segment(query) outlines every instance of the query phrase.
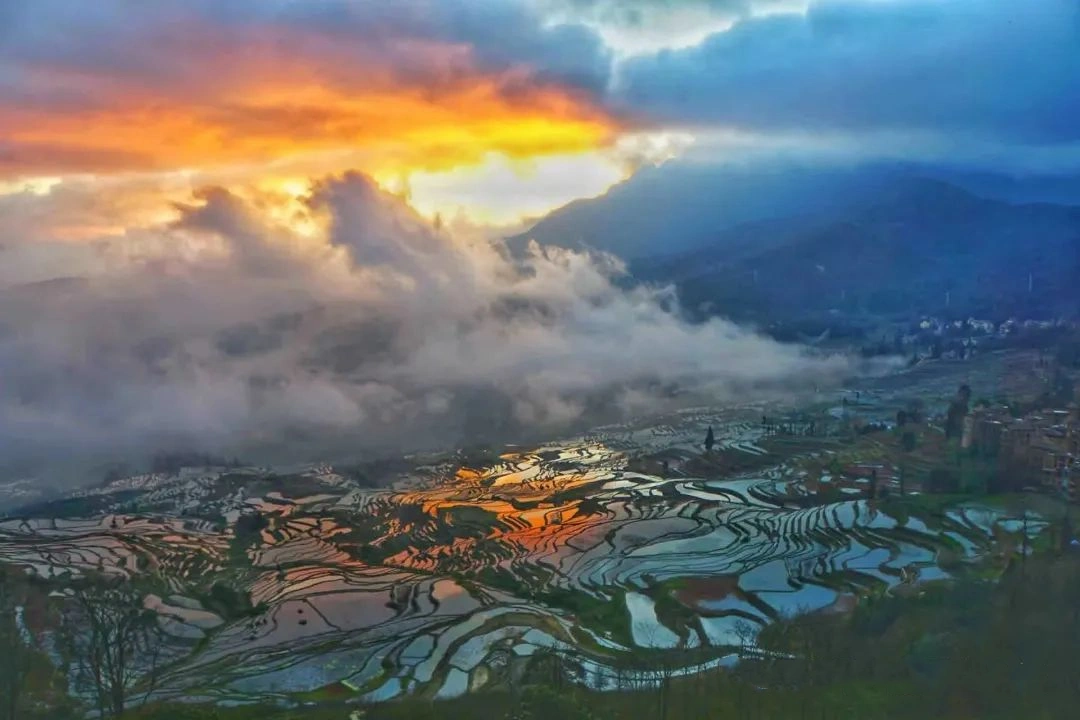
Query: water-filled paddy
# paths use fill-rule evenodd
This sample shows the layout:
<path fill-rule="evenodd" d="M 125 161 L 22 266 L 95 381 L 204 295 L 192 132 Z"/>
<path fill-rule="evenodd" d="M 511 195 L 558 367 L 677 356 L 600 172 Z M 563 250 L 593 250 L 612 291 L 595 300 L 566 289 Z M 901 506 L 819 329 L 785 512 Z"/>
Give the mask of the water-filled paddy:
<path fill-rule="evenodd" d="M 170 637 L 193 651 L 160 680 L 158 694 L 240 699 L 251 694 L 308 690 L 343 681 L 374 700 L 420 690 L 447 697 L 498 680 L 512 661 L 546 647 L 576 653 L 599 687 L 614 658 L 637 647 L 658 650 L 712 646 L 712 664 L 730 662 L 732 648 L 774 618 L 841 607 L 853 594 L 949 577 L 936 563 L 942 547 L 969 559 L 983 552 L 995 532 L 1019 532 L 1023 525 L 999 511 L 974 505 L 955 508 L 932 524 L 911 516 L 903 525 L 854 492 L 829 505 L 786 507 L 780 497 L 800 491 L 802 479 L 782 466 L 729 478 L 652 475 L 627 468 L 633 441 L 690 453 L 701 422 L 688 416 L 689 431 L 673 425 L 657 433 L 623 430 L 502 456 L 466 469 L 449 463 L 420 466 L 390 488 L 364 488 L 323 469 L 292 478 L 268 479 L 256 472 L 152 476 L 124 481 L 124 492 L 141 491 L 154 502 L 155 513 L 121 512 L 90 519 L 0 520 L 0 560 L 44 576 L 98 572 L 139 580 L 143 574 L 166 579 L 169 589 L 149 601 Z M 260 609 L 255 616 L 228 619 L 201 607 L 195 598 L 217 580 L 245 590 Z M 759 435 L 751 422 L 711 418 L 719 445 L 734 452 L 760 456 Z M 237 519 L 257 511 L 265 522 L 255 533 L 242 534 Z M 1028 533 L 1038 533 L 1043 523 L 1031 518 Z"/>

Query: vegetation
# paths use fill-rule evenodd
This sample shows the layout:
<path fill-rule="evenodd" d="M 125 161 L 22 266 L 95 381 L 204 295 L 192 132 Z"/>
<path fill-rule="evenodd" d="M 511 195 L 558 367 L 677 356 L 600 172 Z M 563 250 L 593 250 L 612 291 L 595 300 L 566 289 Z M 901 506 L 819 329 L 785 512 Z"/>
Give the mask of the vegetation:
<path fill-rule="evenodd" d="M 233 707 L 141 705 L 152 694 L 158 672 L 155 614 L 144 610 L 138 592 L 103 580 L 77 581 L 67 599 L 38 601 L 62 610 L 63 622 L 40 624 L 32 642 L 24 642 L 16 608 L 26 604 L 24 576 L 17 585 L 0 576 L 0 679 L 1 719 L 64 717 L 218 719 L 529 717 L 602 718 L 934 718 L 1063 717 L 1078 699 L 1063 660 L 1080 638 L 1075 599 L 1080 593 L 1080 559 L 1071 553 L 1072 528 L 1080 517 L 1047 496 L 1001 493 L 999 459 L 960 442 L 973 393 L 962 385 L 944 417 L 915 403 L 885 407 L 888 418 L 900 406 L 895 427 L 859 416 L 861 408 L 884 409 L 873 400 L 845 402 L 844 416 L 761 417 L 765 435 L 751 454 L 717 441 L 709 426 L 704 452 L 638 458 L 642 471 L 724 478 L 735 463 L 781 469 L 807 477 L 807 485 L 762 498 L 784 508 L 866 498 L 902 525 L 887 534 L 899 544 L 932 550 L 938 579 L 919 585 L 906 583 L 930 563 L 878 568 L 884 575 L 906 579 L 888 595 L 886 580 L 853 580 L 843 569 L 811 580 L 843 594 L 824 611 L 792 618 L 777 607 L 759 636 L 746 632 L 743 648 L 687 647 L 704 634 L 697 610 L 684 603 L 684 576 L 659 581 L 648 573 L 634 589 L 650 596 L 659 622 L 682 639 L 679 648 L 613 652 L 598 637 L 634 646 L 623 588 L 609 587 L 600 595 L 557 582 L 556 570 L 544 563 L 508 566 L 514 552 L 492 538 L 513 528 L 498 509 L 459 501 L 428 503 L 416 496 L 360 518 L 340 507 L 307 511 L 312 518 L 333 520 L 338 546 L 367 563 L 401 564 L 399 553 L 434 563 L 471 595 L 490 604 L 495 587 L 531 604 L 561 611 L 571 629 L 544 618 L 536 627 L 578 648 L 563 656 L 533 648 L 531 660 L 504 648 L 480 691 L 454 700 L 431 700 L 444 676 L 394 702 L 361 707 L 357 698 L 390 676 L 394 665 L 358 691 L 341 683 L 299 692 L 274 694 L 274 704 Z M 229 574 L 198 577 L 185 594 L 228 621 L 258 613 L 240 575 L 250 573 L 251 551 L 289 536 L 289 522 L 272 509 L 240 515 L 227 539 Z M 494 496 L 500 509 L 507 502 L 517 510 L 574 504 L 574 520 L 606 512 L 593 484 L 583 483 L 556 491 L 545 499 Z M 1003 512 L 1012 522 L 992 526 L 992 535 L 944 517 L 960 503 Z M 579 653 L 601 658 L 614 674 L 615 693 L 588 690 Z M 730 651 L 742 654 L 738 666 L 681 675 L 679 671 Z M 675 484 L 656 483 L 652 493 L 634 500 L 642 511 L 670 501 Z M 60 672 L 41 650 L 53 628 L 59 628 Z M 395 611 L 408 610 L 411 596 L 394 584 L 388 606 Z M 284 483 L 286 498 L 316 493 L 301 478 Z M 1054 519 L 1051 531 L 1029 539 L 1028 518 Z M 461 464 L 458 480 L 482 488 L 483 476 Z M 963 545 L 978 538 L 980 551 L 994 549 L 977 562 Z M 931 543 L 917 528 L 956 531 Z M 239 473 L 222 476 L 226 482 L 265 482 Z M 279 559 L 278 580 L 301 560 Z M 468 548 L 447 557 L 436 554 L 452 542 Z M 70 576 L 62 584 L 40 579 L 43 588 L 72 587 Z M 77 697 L 67 698 L 67 672 Z M 851 537 L 866 538 L 871 533 L 857 527 Z M 64 681 L 63 694 L 55 693 L 57 675 Z M 517 614 L 498 621 L 517 624 Z"/>
<path fill-rule="evenodd" d="M 226 619 L 233 619 L 257 615 L 266 609 L 258 605 L 253 605 L 249 593 L 243 590 L 238 590 L 225 582 L 217 581 L 212 584 L 208 593 L 200 595 L 199 599 L 204 607 Z"/>
<path fill-rule="evenodd" d="M 959 719 L 1073 718 L 1080 695 L 1071 658 L 1080 639 L 1080 554 L 1050 550 L 1011 566 L 999 583 L 980 580 L 976 574 L 956 582 L 928 584 L 918 594 L 870 596 L 846 615 L 812 614 L 775 622 L 742 649 L 743 660 L 733 669 L 719 669 L 677 678 L 678 660 L 693 651 L 665 651 L 668 663 L 652 662 L 644 680 L 624 678 L 619 692 L 592 692 L 570 681 L 575 672 L 573 659 L 549 654 L 534 659 L 520 685 L 438 702 L 416 698 L 365 707 L 336 703 L 291 708 L 252 706 L 230 708 L 175 706 L 145 707 L 123 716 L 132 720 L 313 720 L 354 717 L 373 720 L 433 719 L 472 717 L 625 720 L 644 717 L 672 720 L 781 719 Z"/>
<path fill-rule="evenodd" d="M 22 636 L 22 630 L 19 624 L 22 612 L 16 602 L 14 579 L 7 577 L 7 572 L 0 567 L 0 720 L 16 720 L 20 715 L 20 710 L 23 706 L 22 696 L 30 668 L 30 650 Z"/>
<path fill-rule="evenodd" d="M 101 718 L 120 718 L 136 698 L 136 689 L 143 691 L 142 702 L 153 689 L 160 646 L 156 622 L 156 613 L 143 607 L 140 593 L 124 584 L 95 580 L 78 586 L 65 610 L 62 632 L 69 656 L 73 659 L 72 673 L 76 686 L 86 693 Z"/>

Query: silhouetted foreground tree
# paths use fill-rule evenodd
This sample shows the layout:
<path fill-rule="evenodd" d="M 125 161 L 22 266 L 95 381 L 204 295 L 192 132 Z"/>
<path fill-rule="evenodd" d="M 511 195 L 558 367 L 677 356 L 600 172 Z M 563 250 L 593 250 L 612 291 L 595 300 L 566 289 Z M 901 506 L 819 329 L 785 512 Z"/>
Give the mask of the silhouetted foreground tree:
<path fill-rule="evenodd" d="M 133 694 L 141 683 L 144 701 L 152 690 L 155 681 L 160 644 L 156 622 L 156 613 L 143 607 L 141 594 L 129 587 L 118 584 L 98 582 L 82 585 L 76 589 L 65 611 L 63 630 L 73 662 L 74 680 L 91 697 L 101 718 L 120 717 L 132 702 Z"/>

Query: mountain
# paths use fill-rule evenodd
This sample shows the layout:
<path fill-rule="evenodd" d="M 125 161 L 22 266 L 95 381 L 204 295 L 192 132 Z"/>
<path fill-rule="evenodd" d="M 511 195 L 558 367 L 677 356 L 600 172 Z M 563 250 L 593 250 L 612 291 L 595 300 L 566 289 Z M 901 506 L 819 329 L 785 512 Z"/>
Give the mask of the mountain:
<path fill-rule="evenodd" d="M 782 164 L 763 166 L 716 166 L 685 162 L 672 162 L 644 169 L 598 198 L 577 200 L 545 216 L 528 231 L 510 240 L 511 247 L 532 238 L 543 244 L 610 252 L 625 259 L 679 253 L 716 242 L 729 230 L 744 224 L 797 216 L 815 216 L 838 212 L 855 202 L 870 200 L 885 189 L 893 176 L 892 168 L 824 169 Z"/>
<path fill-rule="evenodd" d="M 695 311 L 716 312 L 762 321 L 820 314 L 883 315 L 944 312 L 1003 318 L 1017 314 L 1045 316 L 1078 313 L 1080 302 L 1080 208 L 1039 203 L 1015 204 L 980 197 L 947 183 L 925 179 L 900 180 L 874 200 L 834 214 L 792 218 L 741 226 L 722 234 L 717 242 L 687 253 L 633 262 L 630 269 L 639 280 L 676 283 L 685 306 Z"/>
<path fill-rule="evenodd" d="M 676 284 L 684 305 L 693 313 L 718 313 L 759 322 L 829 314 L 881 316 L 945 311 L 989 316 L 1073 314 L 1080 306 L 1080 206 L 1010 199 L 1068 195 L 1066 180 L 1053 183 L 898 164 L 822 169 L 782 165 L 767 167 L 721 167 L 674 163 L 643 171 L 598 198 L 575 202 L 547 216 L 514 243 L 528 237 L 543 243 L 611 252 L 628 260 L 633 277 L 640 281 Z M 986 196 L 972 189 L 988 188 Z"/>
<path fill-rule="evenodd" d="M 913 163 L 877 163 L 846 167 L 802 165 L 782 162 L 748 165 L 709 165 L 686 161 L 673 161 L 657 167 L 645 168 L 599 197 L 575 201 L 543 217 L 528 231 L 509 240 L 512 247 L 532 238 L 543 244 L 610 252 L 627 260 L 681 253 L 743 237 L 747 226 L 767 221 L 826 221 L 855 212 L 900 193 L 908 185 L 930 179 L 944 182 L 979 197 L 1010 203 L 1045 203 L 1080 206 L 1080 176 L 1038 176 L 1018 177 Z"/>
<path fill-rule="evenodd" d="M 1041 202 L 1065 205 L 1080 205 L 1080 175 L 1046 175 L 1024 176 L 1005 175 L 1000 173 L 978 172 L 940 168 L 933 171 L 932 176 L 963 188 L 979 196 L 1016 203 L 1030 203 Z"/>

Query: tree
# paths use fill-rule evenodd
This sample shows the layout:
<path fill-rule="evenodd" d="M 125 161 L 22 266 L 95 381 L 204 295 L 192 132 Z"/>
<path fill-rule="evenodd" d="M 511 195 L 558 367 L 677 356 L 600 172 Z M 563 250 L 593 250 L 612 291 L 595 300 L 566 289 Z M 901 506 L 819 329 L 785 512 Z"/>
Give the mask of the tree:
<path fill-rule="evenodd" d="M 713 429 L 711 425 L 708 428 L 705 440 L 705 447 L 707 452 L 711 452 L 715 444 L 715 437 Z"/>
<path fill-rule="evenodd" d="M 950 404 L 947 414 L 945 425 L 945 435 L 946 439 L 955 439 L 961 437 L 963 430 L 963 422 L 966 415 L 966 410 L 958 402 L 954 401 Z"/>
<path fill-rule="evenodd" d="M 947 440 L 962 437 L 964 421 L 969 411 L 972 392 L 970 386 L 962 383 L 959 387 L 957 394 L 951 402 L 946 416 L 945 433 Z"/>
<path fill-rule="evenodd" d="M 99 580 L 76 588 L 64 618 L 64 634 L 75 662 L 74 672 L 76 681 L 92 696 L 101 718 L 119 717 L 131 703 L 133 691 L 142 683 L 145 687 L 143 702 L 153 690 L 160 646 L 156 625 L 156 613 L 143 607 L 141 594 L 127 586 Z"/>
<path fill-rule="evenodd" d="M 0 720 L 16 720 L 22 717 L 21 710 L 24 690 L 31 663 L 31 649 L 28 645 L 29 638 L 25 637 L 24 626 L 20 625 L 22 614 L 15 595 L 15 579 L 8 576 L 4 569 L 0 567 Z"/>
<path fill-rule="evenodd" d="M 906 410 L 906 421 L 915 424 L 921 424 L 924 419 L 924 404 L 922 400 L 918 398 L 914 398 L 908 402 Z"/>
<path fill-rule="evenodd" d="M 1058 552 L 1064 552 L 1069 548 L 1073 539 L 1073 527 L 1067 510 L 1063 515 L 1060 525 L 1058 541 Z"/>
<path fill-rule="evenodd" d="M 957 398 L 964 406 L 966 408 L 968 407 L 972 396 L 972 388 L 967 384 L 961 384 L 958 389 Z"/>
<path fill-rule="evenodd" d="M 212 585 L 208 594 L 203 599 L 206 607 L 227 619 L 243 617 L 251 615 L 255 609 L 248 592 L 236 589 L 227 583 L 220 581 L 216 581 Z M 278 563 L 277 570 L 278 578 L 285 578 L 284 568 Z"/>
<path fill-rule="evenodd" d="M 901 437 L 901 445 L 905 455 L 913 451 L 916 446 L 916 437 L 913 431 L 905 431 Z M 899 472 L 899 495 L 903 497 L 905 493 L 906 469 L 906 456 L 900 465 Z"/>
<path fill-rule="evenodd" d="M 928 488 L 931 492 L 942 493 L 956 493 L 959 489 L 959 477 L 956 472 L 948 468 L 938 467 L 932 469 L 929 474 L 927 481 Z"/>
<path fill-rule="evenodd" d="M 234 531 L 237 538 L 242 539 L 246 541 L 252 538 L 269 526 L 269 521 L 263 513 L 255 511 L 242 513 L 236 520 L 234 524 Z"/>

